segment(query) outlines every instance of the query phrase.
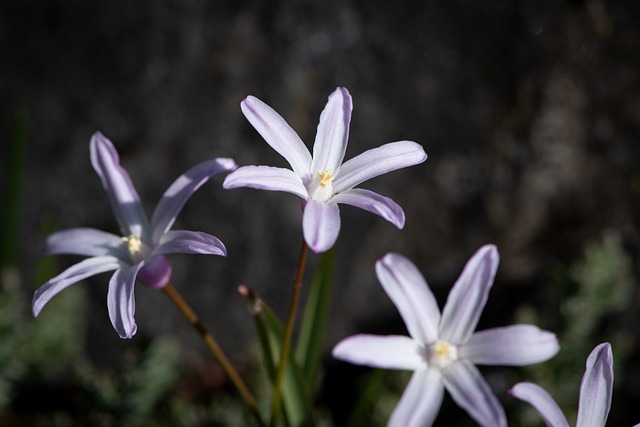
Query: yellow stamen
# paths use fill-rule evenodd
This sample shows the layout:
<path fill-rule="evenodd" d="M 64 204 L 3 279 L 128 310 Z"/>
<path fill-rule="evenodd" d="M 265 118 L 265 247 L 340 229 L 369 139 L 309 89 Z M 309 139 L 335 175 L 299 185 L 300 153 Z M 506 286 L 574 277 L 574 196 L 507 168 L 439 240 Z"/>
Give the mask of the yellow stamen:
<path fill-rule="evenodd" d="M 447 360 L 453 356 L 454 348 L 448 343 L 444 341 L 437 341 L 432 348 L 433 354 L 437 359 L 439 361 Z"/>
<path fill-rule="evenodd" d="M 141 250 L 142 246 L 142 242 L 139 235 L 133 235 L 126 237 L 122 237 L 122 239 L 127 245 L 129 250 L 132 254 L 136 254 L 137 253 Z"/>
<path fill-rule="evenodd" d="M 320 186 L 324 188 L 331 184 L 334 178 L 332 174 L 331 170 L 327 170 L 319 172 L 318 171 L 318 176 L 320 180 Z"/>

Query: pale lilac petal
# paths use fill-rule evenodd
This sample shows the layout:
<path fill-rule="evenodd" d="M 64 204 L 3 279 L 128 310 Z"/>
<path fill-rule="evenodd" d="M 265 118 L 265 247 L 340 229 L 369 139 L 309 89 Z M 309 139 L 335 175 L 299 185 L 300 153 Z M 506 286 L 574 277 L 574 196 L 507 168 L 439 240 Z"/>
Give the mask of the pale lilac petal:
<path fill-rule="evenodd" d="M 304 178 L 310 175 L 311 155 L 308 149 L 298 135 L 278 113 L 269 106 L 257 98 L 250 96 L 241 102 L 242 111 L 247 119 L 271 147 L 288 161 L 296 174 L 302 178 Z"/>
<path fill-rule="evenodd" d="M 94 168 L 102 180 L 103 186 L 109 198 L 113 210 L 124 235 L 140 236 L 147 241 L 152 237 L 147 235 L 149 231 L 149 225 L 141 205 L 139 197 L 127 172 L 120 166 L 118 153 L 111 142 L 98 131 L 92 137 L 90 145 L 91 161 Z"/>
<path fill-rule="evenodd" d="M 378 368 L 408 370 L 415 370 L 426 366 L 425 361 L 421 354 L 421 347 L 416 341 L 408 337 L 395 335 L 383 336 L 361 334 L 346 338 L 337 344 L 334 348 L 332 352 L 333 357 L 355 364 Z"/>
<path fill-rule="evenodd" d="M 561 410 L 551 396 L 542 388 L 535 384 L 526 382 L 517 383 L 509 392 L 513 396 L 530 404 L 534 407 L 544 420 L 548 427 L 569 427 L 569 424 Z M 599 425 L 604 427 L 604 424 Z"/>
<path fill-rule="evenodd" d="M 418 370 L 414 373 L 401 398 L 398 404 L 391 415 L 388 423 L 388 427 L 416 427 L 431 426 L 439 412 L 444 396 L 444 388 L 440 372 L 436 369 L 430 369 L 426 368 Z"/>
<path fill-rule="evenodd" d="M 54 233 L 48 236 L 45 241 L 41 250 L 42 255 L 63 254 L 68 254 L 90 256 L 100 256 L 109 255 L 114 256 L 124 261 L 130 260 L 129 252 L 121 237 L 116 235 L 92 228 L 74 228 L 76 229 L 65 230 Z"/>
<path fill-rule="evenodd" d="M 351 189 L 338 194 L 331 198 L 331 202 L 351 205 L 360 208 L 378 215 L 390 222 L 398 228 L 402 229 L 405 222 L 405 216 L 401 207 L 392 200 L 369 190 L 361 189 Z"/>
<path fill-rule="evenodd" d="M 458 361 L 446 367 L 442 371 L 443 378 L 446 389 L 451 395 L 454 401 L 470 415 L 479 425 L 487 427 L 504 427 L 507 425 L 504 410 L 496 397 L 476 367 L 471 364 L 464 361 Z"/>
<path fill-rule="evenodd" d="M 496 365 L 522 366 L 545 361 L 556 355 L 559 350 L 559 344 L 555 334 L 540 329 L 532 325 L 514 325 L 510 326 L 490 329 L 474 333 L 467 342 L 462 345 L 459 350 L 459 356 L 475 364 Z"/>
<path fill-rule="evenodd" d="M 300 177 L 292 171 L 288 169 L 265 166 L 245 166 L 239 168 L 227 176 L 224 181 L 223 186 L 226 189 L 230 189 L 242 187 L 248 187 L 263 190 L 288 192 L 296 195 L 306 200 L 308 197 L 308 193 Z"/>
<path fill-rule="evenodd" d="M 136 334 L 137 326 L 135 322 L 135 300 L 134 296 L 135 282 L 138 271 L 143 265 L 143 263 L 139 263 L 135 265 L 124 267 L 120 269 L 116 270 L 110 281 L 107 297 L 107 304 L 110 319 L 114 328 L 122 339 L 131 338 Z"/>
<path fill-rule="evenodd" d="M 312 250 L 317 253 L 324 252 L 330 249 L 336 243 L 340 228 L 340 217 L 338 205 L 333 203 L 327 203 L 311 200 L 306 204 L 303 214 L 303 232 L 305 241 Z"/>
<path fill-rule="evenodd" d="M 611 406 L 612 390 L 614 377 L 613 368 L 613 358 L 610 343 L 603 343 L 594 348 L 589 356 L 586 363 L 586 370 L 581 383 L 580 392 L 580 399 L 577 420 L 577 427 L 604 426 Z"/>
<path fill-rule="evenodd" d="M 32 303 L 32 309 L 34 316 L 38 316 L 45 304 L 51 300 L 57 294 L 69 286 L 91 276 L 101 273 L 115 270 L 123 266 L 123 263 L 113 256 L 99 256 L 86 259 L 70 267 L 57 276 L 51 279 L 37 290 L 34 295 Z"/>
<path fill-rule="evenodd" d="M 154 245 L 158 243 L 162 234 L 169 230 L 175 221 L 176 217 L 192 194 L 205 183 L 208 179 L 214 175 L 222 172 L 234 170 L 237 166 L 234 160 L 229 158 L 219 158 L 199 163 L 191 168 L 177 179 L 166 191 L 156 207 L 151 220 Z"/>
<path fill-rule="evenodd" d="M 383 145 L 377 148 L 368 150 L 357 156 L 347 161 L 340 167 L 339 172 L 333 183 L 334 192 L 338 193 L 350 189 L 365 181 L 389 172 L 421 163 L 428 158 L 422 146 L 412 141 L 400 141 Z"/>
<path fill-rule="evenodd" d="M 416 340 L 425 345 L 435 342 L 438 338 L 438 327 L 440 319 L 440 311 L 436 301 L 424 278 L 415 265 L 405 257 L 394 253 L 389 253 L 376 263 L 376 272 L 379 280 L 386 292 L 397 308 L 405 323 L 410 335 Z"/>
<path fill-rule="evenodd" d="M 352 99 L 346 88 L 337 88 L 329 97 L 326 105 L 320 117 L 313 149 L 313 159 L 311 165 L 311 169 L 312 173 L 320 172 L 328 170 L 335 175 L 338 171 L 344 157 L 348 141 L 349 130 L 352 108 Z"/>
<path fill-rule="evenodd" d="M 489 291 L 492 285 L 499 262 L 499 257 L 496 247 L 492 245 L 486 245 L 479 249 L 466 265 L 462 273 L 450 291 L 447 301 L 443 310 L 440 329 L 440 335 L 444 340 L 457 345 L 464 343 L 474 331 L 477 325 L 479 318 L 486 303 Z"/>
<path fill-rule="evenodd" d="M 151 256 L 152 257 L 174 253 L 205 254 L 226 256 L 226 249 L 223 243 L 217 238 L 211 235 L 201 232 L 181 230 L 172 230 L 162 235 L 159 245 L 156 247 Z"/>

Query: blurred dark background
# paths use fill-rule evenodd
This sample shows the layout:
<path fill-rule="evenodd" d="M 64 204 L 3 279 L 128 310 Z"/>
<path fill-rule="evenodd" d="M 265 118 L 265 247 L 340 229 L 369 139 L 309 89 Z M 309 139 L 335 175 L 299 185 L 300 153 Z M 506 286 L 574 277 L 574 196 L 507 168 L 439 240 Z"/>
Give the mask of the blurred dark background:
<path fill-rule="evenodd" d="M 406 228 L 400 231 L 377 216 L 346 206 L 342 208 L 342 231 L 338 242 L 334 297 L 327 338 L 327 350 L 340 339 L 356 332 L 403 333 L 398 314 L 375 279 L 374 262 L 390 250 L 409 256 L 421 269 L 441 302 L 467 260 L 483 243 L 496 243 L 501 255 L 500 269 L 481 327 L 512 324 L 518 307 L 527 305 L 542 313 L 538 323 L 551 330 L 561 326 L 546 316 L 560 305 L 555 272 L 579 259 L 588 245 L 612 234 L 631 263 L 633 286 L 639 273 L 640 175 L 640 2 L 631 0 L 543 1 L 316 1 L 61 1 L 13 0 L 0 3 L 0 139 L 3 147 L 0 189 L 8 193 L 9 141 L 17 122 L 24 120 L 27 137 L 21 187 L 17 261 L 26 299 L 37 286 L 34 267 L 41 238 L 53 229 L 86 226 L 119 232 L 100 183 L 89 162 L 89 139 L 98 129 L 114 142 L 149 214 L 166 187 L 192 164 L 211 157 L 232 157 L 240 164 L 287 165 L 245 121 L 238 104 L 246 95 L 255 95 L 280 112 L 311 148 L 319 115 L 335 86 L 347 86 L 355 103 L 346 159 L 387 142 L 405 139 L 421 142 L 429 156 L 427 163 L 378 178 L 364 185 L 394 199 L 406 210 Z M 285 312 L 301 237 L 300 203 L 296 196 L 243 189 L 224 191 L 217 176 L 189 201 L 175 226 L 215 234 L 227 245 L 229 257 L 173 256 L 173 280 L 241 367 L 254 339 L 251 320 L 234 287 L 241 282 L 260 292 L 281 314 Z M 87 308 L 77 330 L 93 363 L 109 367 L 128 347 L 144 346 L 157 335 L 176 335 L 196 373 L 210 364 L 202 345 L 161 293 L 140 286 L 136 292 L 138 333 L 132 341 L 121 341 L 109 324 L 105 301 L 107 274 L 85 281 Z M 627 362 L 620 367 L 610 424 L 625 425 L 640 421 L 640 412 L 628 403 L 640 400 L 638 291 L 634 287 L 621 311 L 598 326 L 591 347 L 608 339 L 608 330 L 627 332 Z M 327 376 L 345 367 L 326 358 Z M 78 259 L 60 257 L 57 272 Z M 47 322 L 47 308 L 37 322 Z M 583 367 L 587 353 L 575 362 Z M 312 255 L 308 271 L 318 263 Z"/>

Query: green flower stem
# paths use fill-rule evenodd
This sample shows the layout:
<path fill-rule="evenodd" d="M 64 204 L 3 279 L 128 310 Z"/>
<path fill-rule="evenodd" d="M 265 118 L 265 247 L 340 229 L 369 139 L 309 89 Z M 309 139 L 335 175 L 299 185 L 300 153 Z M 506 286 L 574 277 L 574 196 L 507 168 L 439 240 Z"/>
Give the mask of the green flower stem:
<path fill-rule="evenodd" d="M 300 251 L 299 260 L 295 275 L 290 306 L 285 327 L 285 333 L 282 345 L 273 393 L 271 427 L 277 426 L 281 405 L 281 387 L 287 361 L 291 347 L 291 343 L 297 310 L 299 304 L 300 294 L 307 256 L 308 250 L 307 243 L 303 240 Z"/>
<path fill-rule="evenodd" d="M 206 328 L 189 304 L 184 300 L 179 292 L 173 287 L 171 283 L 167 283 L 162 289 L 165 294 L 175 305 L 183 315 L 201 336 L 207 346 L 222 368 L 228 376 L 234 385 L 254 417 L 259 426 L 266 427 L 257 409 L 256 400 L 242 379 L 211 334 Z"/>

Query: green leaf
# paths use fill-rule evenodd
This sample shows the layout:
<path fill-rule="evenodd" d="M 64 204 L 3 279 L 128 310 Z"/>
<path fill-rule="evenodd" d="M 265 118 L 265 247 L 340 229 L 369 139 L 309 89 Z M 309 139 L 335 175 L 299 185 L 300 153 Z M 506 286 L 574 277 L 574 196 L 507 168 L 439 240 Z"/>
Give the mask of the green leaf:
<path fill-rule="evenodd" d="M 250 302 L 250 310 L 253 315 L 263 356 L 263 362 L 270 380 L 274 384 L 278 366 L 284 334 L 284 328 L 281 321 L 269 306 L 254 293 L 247 289 L 242 294 Z M 282 403 L 284 407 L 285 425 L 299 427 L 314 426 L 309 389 L 304 377 L 294 357 L 290 353 L 285 369 L 281 387 Z"/>
<path fill-rule="evenodd" d="M 380 397 L 382 386 L 382 381 L 385 371 L 381 369 L 377 369 L 372 372 L 366 385 L 354 407 L 345 426 L 348 427 L 364 426 L 375 404 L 376 400 Z"/>
<path fill-rule="evenodd" d="M 314 386 L 323 351 L 324 336 L 330 304 L 334 265 L 334 250 L 332 249 L 323 254 L 314 276 L 307 300 L 296 349 L 296 358 L 309 385 Z"/>

